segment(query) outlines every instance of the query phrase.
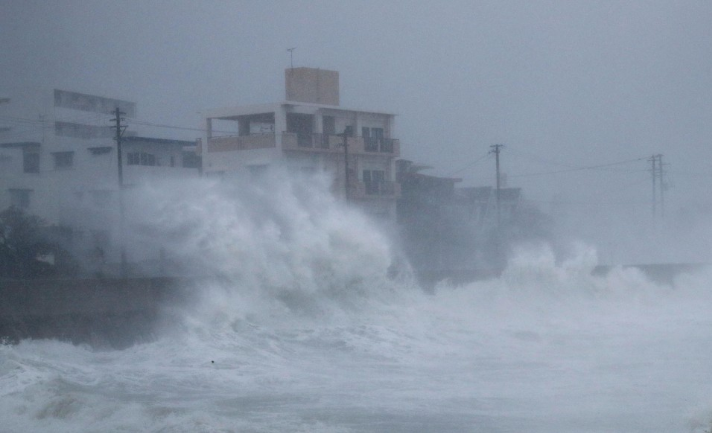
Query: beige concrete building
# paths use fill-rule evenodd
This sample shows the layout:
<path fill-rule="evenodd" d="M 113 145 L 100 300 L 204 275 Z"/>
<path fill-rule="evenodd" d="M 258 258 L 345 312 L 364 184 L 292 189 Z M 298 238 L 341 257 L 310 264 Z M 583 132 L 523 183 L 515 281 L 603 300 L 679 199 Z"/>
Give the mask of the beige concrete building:
<path fill-rule="evenodd" d="M 339 72 L 310 68 L 290 68 L 285 71 L 285 85 L 286 101 L 278 103 L 208 110 L 204 115 L 206 135 L 203 139 L 203 171 L 206 176 L 217 176 L 238 181 L 249 181 L 278 164 L 298 173 L 326 172 L 333 179 L 332 188 L 334 193 L 358 205 L 371 214 L 390 219 L 395 219 L 395 201 L 399 194 L 399 186 L 395 181 L 395 161 L 400 153 L 400 142 L 393 136 L 394 114 L 376 111 L 348 109 L 339 107 Z"/>

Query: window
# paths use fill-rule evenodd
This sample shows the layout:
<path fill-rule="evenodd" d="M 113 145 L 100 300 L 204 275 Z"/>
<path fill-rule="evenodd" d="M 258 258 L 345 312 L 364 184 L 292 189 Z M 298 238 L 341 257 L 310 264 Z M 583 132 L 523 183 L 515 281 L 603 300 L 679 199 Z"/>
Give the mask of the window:
<path fill-rule="evenodd" d="M 377 128 L 373 127 L 375 128 L 371 128 L 371 136 L 374 138 L 381 140 L 384 138 L 384 129 L 382 128 Z"/>
<path fill-rule="evenodd" d="M 323 119 L 323 133 L 326 135 L 335 135 L 336 131 L 335 122 L 335 117 L 333 116 L 324 116 Z"/>
<path fill-rule="evenodd" d="M 30 198 L 32 190 L 28 189 L 9 189 L 10 197 L 10 205 L 22 209 L 28 209 L 30 205 Z"/>
<path fill-rule="evenodd" d="M 135 117 L 135 103 L 127 101 L 105 98 L 97 96 L 54 89 L 54 106 L 67 108 L 71 109 L 109 114 L 113 114 L 116 106 L 129 117 Z"/>
<path fill-rule="evenodd" d="M 29 152 L 25 151 L 23 154 L 23 173 L 40 173 L 40 157 L 39 153 L 35 152 Z"/>
<path fill-rule="evenodd" d="M 366 194 L 371 195 L 379 195 L 384 188 L 385 171 L 381 170 L 363 170 L 363 181 L 365 185 Z"/>
<path fill-rule="evenodd" d="M 53 153 L 54 161 L 54 165 L 55 169 L 67 169 L 73 167 L 73 162 L 74 152 L 70 151 L 66 152 L 57 152 Z"/>
<path fill-rule="evenodd" d="M 92 147 L 88 148 L 88 149 L 92 155 L 96 156 L 108 154 L 112 151 L 112 147 L 108 146 L 101 146 L 97 147 Z"/>
<path fill-rule="evenodd" d="M 142 152 L 140 156 L 140 165 L 149 166 L 155 166 L 157 165 L 157 161 L 155 155 L 147 153 Z"/>
<path fill-rule="evenodd" d="M 86 139 L 97 138 L 108 138 L 113 136 L 114 134 L 110 126 L 98 126 L 56 121 L 55 124 L 55 135 L 62 136 Z"/>
<path fill-rule="evenodd" d="M 158 165 L 155 155 L 143 152 L 128 152 L 127 155 L 127 165 L 157 166 Z"/>
<path fill-rule="evenodd" d="M 140 153 L 138 152 L 129 152 L 131 153 L 127 153 L 127 165 L 140 165 Z"/>
<path fill-rule="evenodd" d="M 0 154 L 0 176 L 9 172 L 10 172 L 12 165 L 12 157 L 8 155 L 4 155 Z"/>
<path fill-rule="evenodd" d="M 182 166 L 185 168 L 199 168 L 201 165 L 201 156 L 200 156 L 194 152 L 182 152 Z"/>
<path fill-rule="evenodd" d="M 362 127 L 362 136 L 364 140 L 365 148 L 366 151 L 372 151 L 376 152 L 380 150 L 378 149 L 383 146 L 384 140 L 384 129 L 375 127 L 371 128 L 367 127 Z"/>

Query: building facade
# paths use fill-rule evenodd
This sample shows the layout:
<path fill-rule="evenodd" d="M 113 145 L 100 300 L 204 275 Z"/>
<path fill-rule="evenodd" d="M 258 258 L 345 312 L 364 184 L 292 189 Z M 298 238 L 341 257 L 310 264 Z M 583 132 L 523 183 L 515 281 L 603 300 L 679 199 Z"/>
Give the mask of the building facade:
<path fill-rule="evenodd" d="M 57 89 L 23 88 L 6 91 L 0 97 L 0 211 L 13 205 L 42 218 L 49 224 L 64 227 L 70 246 L 79 254 L 100 249 L 107 255 L 106 260 L 116 260 L 116 241 L 121 235 L 117 232 L 119 214 L 119 193 L 118 158 L 114 118 L 117 107 L 123 114 L 124 122 L 130 126 L 136 115 L 136 104 L 129 101 Z M 124 188 L 129 188 L 154 179 L 193 176 L 198 177 L 200 161 L 196 153 L 195 142 L 152 138 L 138 136 L 134 126 L 122 133 L 122 163 Z"/>
<path fill-rule="evenodd" d="M 208 110 L 204 117 L 206 132 L 202 145 L 203 169 L 206 176 L 217 176 L 238 181 L 249 181 L 274 166 L 281 165 L 294 172 L 305 173 L 324 172 L 332 178 L 332 192 L 360 206 L 368 213 L 389 219 L 395 220 L 395 203 L 400 191 L 395 179 L 395 161 L 400 153 L 400 142 L 394 136 L 394 114 L 375 111 L 347 109 L 339 106 L 339 72 L 310 68 L 290 68 L 285 71 L 286 102 Z"/>

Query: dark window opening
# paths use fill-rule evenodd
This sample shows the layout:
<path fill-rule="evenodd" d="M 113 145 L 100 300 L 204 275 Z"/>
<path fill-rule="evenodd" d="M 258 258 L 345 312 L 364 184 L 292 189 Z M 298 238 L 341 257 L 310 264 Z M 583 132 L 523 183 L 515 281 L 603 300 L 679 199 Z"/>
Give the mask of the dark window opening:
<path fill-rule="evenodd" d="M 157 163 L 157 159 L 154 154 L 144 153 L 142 151 L 140 158 L 141 164 L 139 165 L 150 166 L 154 166 L 158 165 Z"/>
<path fill-rule="evenodd" d="M 287 116 L 287 132 L 296 133 L 298 140 L 298 145 L 304 147 L 312 147 L 313 123 L 313 116 L 308 114 L 288 113 Z"/>
<path fill-rule="evenodd" d="M 200 168 L 202 162 L 201 157 L 194 152 L 183 152 L 182 157 L 182 166 L 185 168 Z"/>
<path fill-rule="evenodd" d="M 127 155 L 127 165 L 155 166 L 159 165 L 156 156 L 152 154 L 143 152 L 128 152 Z"/>
<path fill-rule="evenodd" d="M 384 140 L 384 129 L 375 127 L 371 128 L 367 127 L 362 127 L 362 135 L 366 151 L 377 152 L 386 152 L 386 142 L 390 140 Z"/>
<path fill-rule="evenodd" d="M 54 161 L 54 165 L 55 169 L 65 169 L 73 167 L 73 162 L 74 152 L 70 151 L 66 152 L 57 152 L 53 153 Z"/>
<path fill-rule="evenodd" d="M 323 116 L 323 133 L 326 135 L 336 135 L 335 118 L 334 116 Z"/>
<path fill-rule="evenodd" d="M 99 147 L 91 147 L 88 149 L 92 155 L 96 156 L 100 155 L 104 155 L 110 153 L 112 149 L 112 147 L 108 146 L 101 146 Z"/>
<path fill-rule="evenodd" d="M 24 173 L 40 173 L 40 154 L 35 152 L 23 152 L 23 169 Z"/>
<path fill-rule="evenodd" d="M 384 189 L 385 175 L 385 171 L 381 170 L 363 170 L 363 181 L 365 185 L 366 194 L 371 195 L 379 195 Z"/>

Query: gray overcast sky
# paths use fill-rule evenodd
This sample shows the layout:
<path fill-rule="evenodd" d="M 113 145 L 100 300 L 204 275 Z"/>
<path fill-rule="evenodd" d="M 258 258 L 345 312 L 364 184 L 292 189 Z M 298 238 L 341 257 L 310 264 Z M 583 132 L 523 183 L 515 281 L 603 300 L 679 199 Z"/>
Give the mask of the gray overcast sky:
<path fill-rule="evenodd" d="M 287 48 L 294 47 L 294 65 L 340 70 L 342 106 L 397 112 L 397 133 L 402 142 L 402 156 L 436 167 L 428 173 L 463 177 L 463 186 L 493 184 L 493 162 L 489 159 L 457 172 L 485 154 L 492 143 L 505 143 L 501 162 L 512 186 L 523 186 L 528 197 L 546 202 L 556 195 L 563 199 L 590 203 L 650 200 L 650 178 L 647 161 L 616 166 L 612 169 L 520 177 L 516 176 L 628 160 L 663 153 L 675 186 L 667 195 L 671 208 L 695 201 L 709 202 L 712 175 L 712 2 L 707 0 L 675 1 L 266 1 L 91 1 L 56 1 L 0 0 L 0 64 L 2 85 L 39 84 L 137 101 L 141 120 L 198 127 L 200 109 L 283 100 L 283 68 L 290 66 Z M 194 138 L 196 134 L 175 130 L 155 129 L 155 135 Z"/>

